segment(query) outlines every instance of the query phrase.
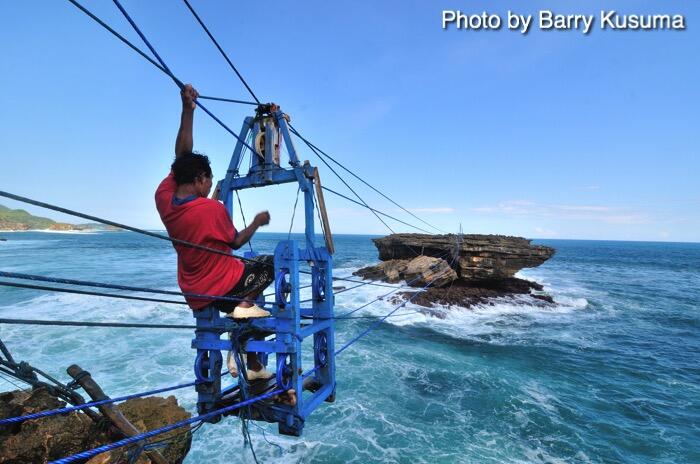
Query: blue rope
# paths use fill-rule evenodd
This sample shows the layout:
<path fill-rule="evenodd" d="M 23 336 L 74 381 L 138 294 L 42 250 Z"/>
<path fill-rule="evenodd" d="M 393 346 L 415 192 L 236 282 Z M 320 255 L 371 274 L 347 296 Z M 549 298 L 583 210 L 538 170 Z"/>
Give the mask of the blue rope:
<path fill-rule="evenodd" d="M 161 303 L 172 304 L 187 305 L 187 302 L 183 301 L 177 301 L 135 296 L 115 294 L 111 293 L 97 292 L 82 290 L 56 287 L 52 287 L 17 283 L 16 282 L 0 281 L 0 286 L 3 286 L 43 291 L 56 292 L 104 297 L 123 299 L 137 301 L 144 301 Z"/>
<path fill-rule="evenodd" d="M 106 322 L 79 321 L 51 320 L 17 319 L 0 318 L 0 324 L 38 325 L 49 326 L 66 326 L 89 327 L 131 328 L 167 329 L 186 329 L 190 330 L 198 328 L 194 325 L 160 324 L 134 323 Z"/>
<path fill-rule="evenodd" d="M 127 400 L 175 390 L 188 387 L 194 386 L 201 382 L 189 382 L 191 383 L 182 384 L 124 396 L 85 403 L 84 404 L 43 411 L 31 414 L 9 418 L 0 419 L 0 425 L 19 423 L 29 420 L 37 419 L 77 411 L 88 408 Z"/>
<path fill-rule="evenodd" d="M 239 256 L 220 250 L 189 242 L 179 239 L 141 229 L 79 212 L 54 205 L 34 200 L 18 195 L 3 191 L 0 191 L 0 196 L 39 207 L 59 212 L 91 221 L 100 223 L 159 239 L 164 240 L 190 248 L 198 249 L 212 253 L 234 258 L 244 262 L 258 262 L 251 259 Z M 361 281 L 345 278 L 337 277 L 333 277 L 333 281 L 347 281 L 357 283 L 362 283 Z M 395 288 L 394 286 L 380 283 L 371 283 L 370 285 L 382 287 Z M 298 272 L 311 275 L 311 272 L 301 270 Z"/>
<path fill-rule="evenodd" d="M 163 73 L 168 74 L 164 68 L 139 48 L 104 22 L 99 18 L 76 1 L 74 0 L 67 0 L 92 19 L 141 56 L 148 61 Z M 259 103 L 233 99 L 200 95 L 198 98 L 203 99 L 250 105 L 257 105 Z M 176 81 L 179 86 L 183 86 L 180 80 Z"/>
<path fill-rule="evenodd" d="M 309 142 L 307 142 L 303 139 L 306 144 L 318 157 L 335 175 L 362 203 L 363 206 L 372 211 L 379 221 L 383 223 L 391 232 L 395 234 L 395 232 L 377 213 L 375 209 L 370 207 L 354 189 L 339 175 L 337 171 L 326 162 L 324 158 L 319 155 Z"/>
<path fill-rule="evenodd" d="M 334 353 L 336 356 L 340 354 L 351 345 L 356 342 L 363 337 L 372 330 L 378 326 L 387 318 L 403 307 L 410 302 L 420 293 L 426 290 L 429 285 L 432 284 L 432 281 L 422 289 L 414 294 L 411 298 L 405 301 L 392 310 L 392 311 L 378 320 L 377 322 L 355 337 Z"/>
<path fill-rule="evenodd" d="M 309 148 L 315 149 L 323 155 L 357 179 L 389 201 L 404 211 L 425 224 L 441 232 L 446 233 L 447 232 L 432 225 L 419 217 L 393 200 L 373 186 L 361 178 L 352 171 L 343 165 L 334 158 L 303 137 L 290 123 L 290 128 L 292 132 L 309 146 Z M 319 157 L 321 156 L 317 153 L 316 153 Z"/>
<path fill-rule="evenodd" d="M 112 0 L 130 24 L 135 31 L 153 54 L 169 76 L 174 79 L 179 87 L 180 84 L 172 73 L 169 68 L 160 56 L 140 30 L 123 7 L 118 0 Z"/>
<path fill-rule="evenodd" d="M 370 282 L 372 283 L 368 283 L 368 285 L 381 287 L 394 288 L 405 288 L 407 287 L 398 286 L 398 287 L 394 285 L 377 283 L 375 282 Z M 359 280 L 352 279 L 339 277 L 333 277 L 332 280 L 335 281 L 343 281 L 355 283 L 366 283 Z M 306 274 L 310 274 L 309 272 L 305 272 Z M 300 273 L 302 272 L 301 270 Z"/>
<path fill-rule="evenodd" d="M 431 232 L 424 229 L 401 220 L 381 211 L 375 209 L 370 207 L 366 203 L 361 203 L 347 196 L 333 190 L 325 186 L 321 186 L 323 190 L 328 191 L 340 197 L 345 199 L 358 205 L 366 208 L 370 210 L 374 213 L 387 217 L 405 225 L 429 234 L 433 234 Z"/>
<path fill-rule="evenodd" d="M 278 389 L 266 394 L 255 397 L 237 404 L 218 409 L 205 414 L 201 415 L 166 426 L 162 427 L 126 438 L 116 442 L 79 453 L 60 459 L 51 462 L 51 464 L 66 464 L 81 460 L 85 460 L 99 454 L 144 440 L 176 429 L 199 421 L 204 421 L 217 416 L 255 403 L 283 393 L 283 389 Z"/>
<path fill-rule="evenodd" d="M 405 285 L 394 289 L 355 309 L 336 317 L 336 319 L 341 319 L 354 313 L 370 305 L 403 288 L 408 288 L 412 283 L 418 281 L 422 276 L 420 275 L 405 284 Z M 436 258 L 442 259 L 450 252 L 445 252 Z M 358 287 L 354 287 L 345 290 L 350 290 Z M 335 293 L 341 293 L 342 291 Z"/>
<path fill-rule="evenodd" d="M 28 274 L 0 271 L 0 277 L 57 283 L 110 289 L 150 293 L 183 296 L 200 300 L 211 300 L 240 302 L 244 301 L 255 302 L 252 300 L 234 297 L 219 296 L 191 293 L 184 293 L 180 292 L 154 289 L 142 287 L 127 286 L 88 281 L 84 281 L 71 279 L 57 278 Z"/>
<path fill-rule="evenodd" d="M 407 300 L 403 302 L 364 331 L 350 340 L 349 342 L 344 345 L 338 350 L 335 353 L 336 357 L 354 343 L 366 335 L 377 327 L 386 319 L 392 315 L 397 311 L 409 303 L 419 294 L 427 290 L 430 285 L 438 279 L 436 277 L 420 290 L 415 293 Z M 456 257 L 451 260 L 450 267 L 454 264 Z"/>
<path fill-rule="evenodd" d="M 59 212 L 91 221 L 100 223 L 121 229 L 164 240 L 190 248 L 198 249 L 212 253 L 237 259 L 244 262 L 253 262 L 253 260 L 246 258 L 234 255 L 228 252 L 164 235 L 108 220 L 98 217 L 89 215 L 54 205 L 34 200 L 29 198 L 3 191 L 0 191 L 0 196 L 39 207 Z"/>
<path fill-rule="evenodd" d="M 139 28 L 134 22 L 130 16 L 122 6 L 119 0 L 113 0 L 114 3 L 136 32 L 163 67 L 164 71 L 170 76 L 179 88 L 183 87 L 182 82 L 175 77 L 166 64 Z M 257 153 L 254 149 L 247 144 L 238 134 L 231 129 L 199 102 L 195 100 L 196 105 L 204 111 L 220 125 L 240 142 L 249 148 L 253 153 Z"/>
<path fill-rule="evenodd" d="M 199 416 L 124 439 L 116 442 L 51 462 L 55 464 L 65 464 L 79 460 L 87 459 L 98 454 L 137 442 L 175 429 L 199 421 L 203 421 L 220 414 L 251 405 L 256 402 L 284 392 L 281 388 L 269 393 Z M 172 389 L 188 387 L 198 383 L 194 382 L 170 388 L 157 390 L 136 395 L 97 402 L 51 411 L 47 411 L 17 418 L 4 419 L 0 424 L 23 421 L 28 419 L 48 416 L 101 404 L 118 401 L 135 397 L 164 392 Z M 335 352 L 336 357 L 374 329 L 386 319 L 410 302 L 420 293 L 426 290 L 437 278 L 430 282 L 424 287 L 364 331 L 357 335 Z M 240 357 L 240 351 L 234 348 L 234 355 L 241 379 L 242 394 L 246 397 L 245 365 Z M 312 375 L 319 367 L 315 367 L 302 375 L 303 380 Z M 457 257 L 452 258 L 451 266 Z"/>
<path fill-rule="evenodd" d="M 258 104 L 259 103 L 246 101 L 236 99 L 232 99 L 219 97 L 205 96 L 199 95 L 198 99 L 205 99 L 215 101 L 243 104 L 248 105 L 257 106 Z"/>
<path fill-rule="evenodd" d="M 199 16 L 187 0 L 184 0 L 184 2 L 197 21 L 209 37 L 229 65 L 258 104 L 262 103 L 261 102 L 235 66 L 232 62 L 206 26 L 200 18 Z"/>

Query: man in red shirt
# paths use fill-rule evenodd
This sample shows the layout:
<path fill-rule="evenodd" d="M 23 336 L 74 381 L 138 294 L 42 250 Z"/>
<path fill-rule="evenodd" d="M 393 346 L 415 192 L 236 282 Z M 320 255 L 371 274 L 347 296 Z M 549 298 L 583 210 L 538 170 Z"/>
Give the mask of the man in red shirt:
<path fill-rule="evenodd" d="M 251 224 L 240 232 L 236 230 L 224 205 L 216 200 L 207 198 L 212 186 L 212 172 L 207 157 L 193 152 L 193 118 L 198 92 L 189 83 L 181 90 L 182 106 L 181 122 L 175 145 L 176 158 L 171 167 L 171 172 L 160 184 L 155 195 L 156 206 L 170 237 L 223 251 L 226 255 L 174 244 L 178 257 L 178 282 L 183 293 L 241 298 L 247 300 L 236 303 L 199 297 L 185 297 L 189 305 L 195 311 L 212 303 L 235 319 L 269 317 L 270 313 L 251 302 L 274 280 L 274 268 L 272 256 L 260 256 L 253 262 L 243 262 L 232 255 L 232 249 L 238 249 L 249 241 L 258 228 L 269 223 L 271 215 L 266 211 L 257 214 Z M 262 368 L 255 355 L 251 353 L 248 357 L 248 379 L 269 375 Z M 235 366 L 228 362 L 234 376 Z"/>

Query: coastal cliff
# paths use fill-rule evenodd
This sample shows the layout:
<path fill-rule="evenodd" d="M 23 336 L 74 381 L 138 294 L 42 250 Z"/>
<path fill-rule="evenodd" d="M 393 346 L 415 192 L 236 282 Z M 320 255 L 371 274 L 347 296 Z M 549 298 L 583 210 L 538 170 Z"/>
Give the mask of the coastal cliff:
<path fill-rule="evenodd" d="M 0 231 L 20 231 L 35 230 L 58 231 L 89 231 L 93 230 L 112 231 L 120 230 L 114 227 L 96 223 L 80 224 L 73 224 L 57 222 L 48 218 L 33 215 L 22 209 L 10 209 L 0 204 Z"/>
<path fill-rule="evenodd" d="M 358 270 L 354 274 L 364 279 L 379 280 L 390 283 L 405 281 L 409 286 L 422 288 L 430 284 L 427 290 L 417 295 L 413 292 L 398 293 L 398 298 L 411 298 L 414 303 L 427 307 L 436 305 L 469 307 L 475 304 L 489 303 L 491 299 L 498 297 L 512 297 L 516 295 L 528 295 L 541 304 L 553 303 L 552 297 L 543 293 L 541 284 L 514 277 L 520 269 L 540 266 L 555 254 L 554 248 L 538 245 L 532 245 L 530 240 L 520 237 L 472 234 L 464 235 L 393 234 L 386 237 L 373 239 L 382 263 Z"/>

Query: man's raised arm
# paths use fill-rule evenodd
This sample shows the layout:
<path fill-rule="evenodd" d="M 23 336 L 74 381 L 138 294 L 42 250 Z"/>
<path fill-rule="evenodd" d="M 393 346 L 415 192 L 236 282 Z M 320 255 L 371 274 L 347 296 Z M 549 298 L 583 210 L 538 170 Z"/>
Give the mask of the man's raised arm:
<path fill-rule="evenodd" d="M 181 91 L 182 107 L 181 121 L 175 144 L 175 154 L 177 158 L 184 154 L 191 153 L 193 149 L 193 117 L 196 106 L 196 100 L 199 94 L 190 84 L 186 84 Z"/>

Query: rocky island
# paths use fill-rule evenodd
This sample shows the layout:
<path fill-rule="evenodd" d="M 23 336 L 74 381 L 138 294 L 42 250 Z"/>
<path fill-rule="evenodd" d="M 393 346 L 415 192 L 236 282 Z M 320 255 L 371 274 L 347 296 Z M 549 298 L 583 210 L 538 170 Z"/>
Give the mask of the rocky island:
<path fill-rule="evenodd" d="M 422 288 L 430 284 L 427 290 L 416 295 L 414 291 L 399 292 L 395 299 L 412 299 L 413 303 L 429 308 L 439 305 L 469 308 L 476 304 L 491 304 L 493 298 L 529 295 L 539 304 L 545 305 L 554 303 L 552 297 L 542 293 L 543 287 L 535 282 L 514 277 L 520 269 L 537 267 L 553 256 L 555 252 L 554 248 L 538 245 L 532 245 L 530 240 L 519 237 L 471 234 L 461 235 L 394 234 L 373 240 L 381 261 L 378 265 L 362 268 L 353 274 L 365 279 L 378 280 L 390 283 L 405 281 L 408 286 Z M 440 312 L 429 312 L 440 317 Z"/>

